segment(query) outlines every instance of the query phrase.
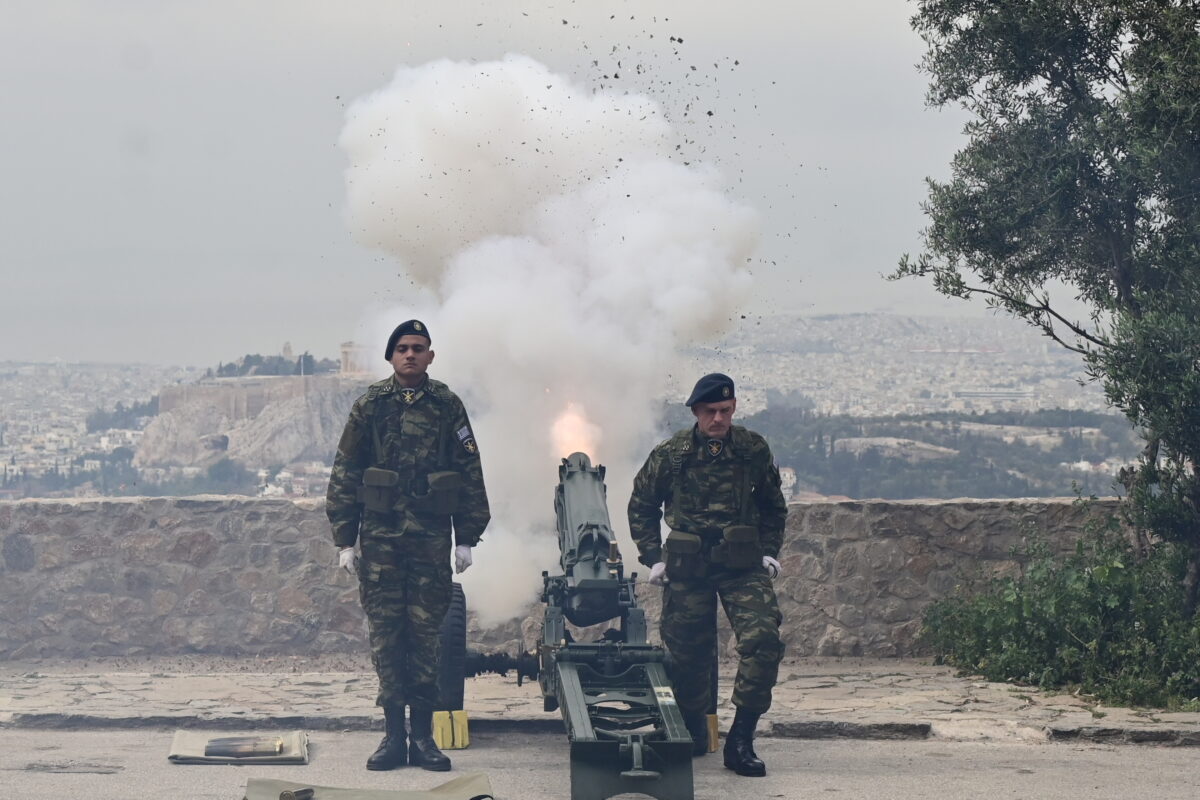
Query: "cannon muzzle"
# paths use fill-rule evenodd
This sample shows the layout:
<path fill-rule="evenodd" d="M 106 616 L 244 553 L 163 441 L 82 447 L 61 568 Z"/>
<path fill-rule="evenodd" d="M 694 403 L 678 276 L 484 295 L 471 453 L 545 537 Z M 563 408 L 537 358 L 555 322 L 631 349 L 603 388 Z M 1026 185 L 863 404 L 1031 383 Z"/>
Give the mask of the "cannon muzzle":
<path fill-rule="evenodd" d="M 576 452 L 564 459 L 559 469 L 560 479 L 554 496 L 560 552 L 560 561 L 565 579 L 563 609 L 568 621 L 579 626 L 589 626 L 621 616 L 622 565 L 620 553 L 611 525 L 607 507 L 603 465 L 594 467 L 586 453 Z"/>

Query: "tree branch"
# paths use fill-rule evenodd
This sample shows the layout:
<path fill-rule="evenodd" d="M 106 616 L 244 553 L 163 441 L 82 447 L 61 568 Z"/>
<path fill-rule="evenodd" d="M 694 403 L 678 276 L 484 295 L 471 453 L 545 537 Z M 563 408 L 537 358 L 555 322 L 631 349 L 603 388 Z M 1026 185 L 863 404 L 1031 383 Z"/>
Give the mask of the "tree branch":
<path fill-rule="evenodd" d="M 996 298 L 1003 302 L 1018 306 L 1027 311 L 1036 313 L 1040 312 L 1050 315 L 1070 330 L 1077 336 L 1099 347 L 1106 348 L 1111 347 L 1111 343 L 1094 335 L 1076 324 L 1071 322 L 1049 306 L 1048 301 L 1043 299 L 1039 304 L 1033 304 L 1011 295 L 980 287 L 972 287 L 964 285 L 963 290 L 969 293 L 979 294 Z M 1048 336 L 1066 348 L 1084 355 L 1088 354 L 1087 350 L 1066 343 L 1056 335 L 1052 324 L 1038 323 Z"/>

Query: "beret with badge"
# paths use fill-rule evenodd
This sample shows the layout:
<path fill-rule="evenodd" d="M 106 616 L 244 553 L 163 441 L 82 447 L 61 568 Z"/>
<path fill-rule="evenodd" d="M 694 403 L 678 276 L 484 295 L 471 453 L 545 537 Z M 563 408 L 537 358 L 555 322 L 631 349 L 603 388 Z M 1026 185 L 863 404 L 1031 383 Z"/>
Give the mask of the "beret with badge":
<path fill-rule="evenodd" d="M 425 325 L 421 321 L 413 319 L 402 323 L 395 328 L 391 334 L 388 340 L 385 353 L 385 360 L 391 361 L 396 344 L 401 337 L 407 335 L 418 335 L 424 337 L 431 343 L 431 338 Z"/>
<path fill-rule="evenodd" d="M 735 397 L 734 384 L 733 380 L 726 375 L 719 373 L 711 373 L 699 379 L 685 405 L 691 407 L 698 403 L 712 403 L 731 399 Z"/>

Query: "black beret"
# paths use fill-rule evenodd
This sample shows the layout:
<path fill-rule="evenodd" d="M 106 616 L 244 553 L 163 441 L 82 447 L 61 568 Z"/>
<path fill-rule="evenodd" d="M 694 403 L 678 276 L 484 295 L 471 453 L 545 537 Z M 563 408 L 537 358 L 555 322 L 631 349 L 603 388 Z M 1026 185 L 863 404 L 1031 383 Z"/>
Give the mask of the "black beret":
<path fill-rule="evenodd" d="M 700 378 L 697 382 L 685 405 L 690 407 L 699 402 L 711 403 L 735 398 L 734 381 L 726 375 L 719 373 L 711 373 Z"/>
<path fill-rule="evenodd" d="M 422 336 L 428 340 L 431 345 L 431 338 L 425 325 L 421 321 L 413 319 L 402 323 L 394 329 L 388 340 L 385 353 L 385 360 L 390 362 L 397 342 L 403 335 L 417 335 Z"/>

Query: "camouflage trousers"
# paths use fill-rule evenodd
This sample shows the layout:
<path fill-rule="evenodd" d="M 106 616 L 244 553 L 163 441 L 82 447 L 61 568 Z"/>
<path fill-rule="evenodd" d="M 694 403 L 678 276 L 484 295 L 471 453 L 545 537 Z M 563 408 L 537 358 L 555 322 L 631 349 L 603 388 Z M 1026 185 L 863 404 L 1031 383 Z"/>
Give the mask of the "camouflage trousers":
<path fill-rule="evenodd" d="M 362 538 L 362 557 L 359 564 L 360 597 L 368 622 L 372 660 L 379 682 L 378 705 L 436 707 L 438 701 L 439 631 L 451 599 L 452 581 L 447 540 L 442 537 L 411 535 L 367 535 Z"/>
<path fill-rule="evenodd" d="M 736 638 L 739 662 L 732 698 L 734 706 L 753 713 L 763 713 L 769 709 L 784 648 L 779 631 L 781 616 L 773 586 L 764 568 L 734 571 L 710 565 L 705 577 L 671 580 L 664 589 L 661 635 L 675 662 L 672 679 L 677 702 L 683 712 L 704 713 L 709 706 L 712 655 L 716 640 L 716 605 L 719 598 Z"/>

